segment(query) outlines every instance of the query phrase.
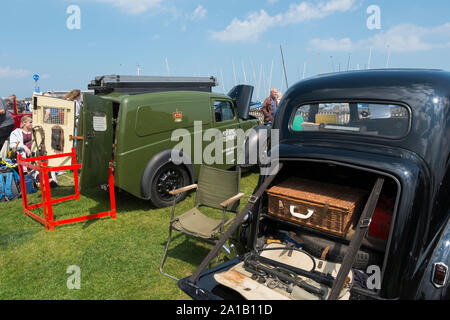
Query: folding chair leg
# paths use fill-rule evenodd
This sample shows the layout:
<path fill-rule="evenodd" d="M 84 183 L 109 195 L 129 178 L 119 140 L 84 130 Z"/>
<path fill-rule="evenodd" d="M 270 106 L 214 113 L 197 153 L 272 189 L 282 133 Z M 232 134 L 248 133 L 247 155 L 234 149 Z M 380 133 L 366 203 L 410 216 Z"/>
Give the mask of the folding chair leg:
<path fill-rule="evenodd" d="M 171 275 L 164 272 L 163 269 L 167 257 L 169 246 L 171 241 L 172 229 L 170 225 L 169 232 L 168 240 L 167 242 L 163 256 L 160 267 L 160 273 L 168 277 L 177 281 L 179 280 L 179 279 Z"/>
<path fill-rule="evenodd" d="M 216 265 L 217 265 L 219 261 L 220 255 L 221 250 L 220 249 L 217 255 L 216 261 Z"/>

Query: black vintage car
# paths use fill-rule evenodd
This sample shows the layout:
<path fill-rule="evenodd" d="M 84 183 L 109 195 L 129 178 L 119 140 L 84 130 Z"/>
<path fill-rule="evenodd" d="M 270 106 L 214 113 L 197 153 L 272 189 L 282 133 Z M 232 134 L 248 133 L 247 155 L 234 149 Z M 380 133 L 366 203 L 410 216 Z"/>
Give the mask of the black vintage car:
<path fill-rule="evenodd" d="M 279 167 L 271 175 L 261 176 L 254 196 L 195 273 L 190 277 L 179 281 L 179 287 L 195 299 L 297 299 L 301 300 L 336 299 L 450 299 L 448 268 L 450 258 L 450 73 L 436 70 L 389 69 L 340 73 L 319 76 L 297 83 L 288 90 L 281 101 L 274 123 L 274 129 L 279 129 L 278 157 Z M 296 181 L 306 181 L 305 188 L 316 186 L 315 192 L 325 196 L 340 194 L 362 194 L 362 208 L 345 227 L 338 221 L 312 220 L 314 216 L 328 217 L 334 212 L 331 204 L 318 201 L 313 209 L 298 207 L 282 200 L 291 191 L 296 192 Z M 205 271 L 208 262 L 216 255 L 225 240 L 233 240 L 239 252 L 238 257 Z M 287 186 L 277 199 L 270 191 L 275 187 Z"/>

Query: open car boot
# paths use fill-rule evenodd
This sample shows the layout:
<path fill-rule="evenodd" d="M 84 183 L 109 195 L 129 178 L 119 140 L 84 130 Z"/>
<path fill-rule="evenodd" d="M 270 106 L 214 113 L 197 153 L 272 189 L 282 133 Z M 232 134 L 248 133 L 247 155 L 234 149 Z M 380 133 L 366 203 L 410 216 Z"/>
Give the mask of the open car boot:
<path fill-rule="evenodd" d="M 267 243 L 259 253 L 253 252 L 246 255 L 243 261 L 225 272 L 214 275 L 215 280 L 225 286 L 235 290 L 248 300 L 323 300 L 327 298 L 330 292 L 333 280 L 337 275 L 341 264 L 333 263 L 316 258 L 304 251 L 288 244 L 274 243 Z M 353 278 L 353 273 L 349 272 L 346 283 L 339 296 L 338 300 L 348 300 L 350 296 L 350 288 Z"/>

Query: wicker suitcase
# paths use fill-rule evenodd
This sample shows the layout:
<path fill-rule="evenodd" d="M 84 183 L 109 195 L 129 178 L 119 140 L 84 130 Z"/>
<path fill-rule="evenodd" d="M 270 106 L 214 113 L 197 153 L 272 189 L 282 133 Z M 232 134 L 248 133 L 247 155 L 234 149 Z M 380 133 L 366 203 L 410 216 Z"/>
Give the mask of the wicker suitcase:
<path fill-rule="evenodd" d="M 292 177 L 277 185 L 272 187 L 267 191 L 269 200 L 268 213 L 273 216 L 323 231 L 328 232 L 341 237 L 345 237 L 348 232 L 357 221 L 364 206 L 365 191 L 345 186 L 336 185 L 298 178 Z"/>

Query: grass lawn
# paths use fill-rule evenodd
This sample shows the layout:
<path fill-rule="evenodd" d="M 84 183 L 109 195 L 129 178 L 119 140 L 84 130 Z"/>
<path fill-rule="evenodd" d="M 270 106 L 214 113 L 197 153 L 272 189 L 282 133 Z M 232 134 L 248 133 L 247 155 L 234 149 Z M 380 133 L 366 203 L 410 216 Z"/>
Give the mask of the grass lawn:
<path fill-rule="evenodd" d="M 152 208 L 150 203 L 136 198 L 126 193 L 116 191 L 117 219 L 107 218 L 55 227 L 55 231 L 46 231 L 42 225 L 22 213 L 22 199 L 0 203 L 0 299 L 182 299 L 190 299 L 177 287 L 177 282 L 160 274 L 159 266 L 167 239 L 171 208 L 157 209 Z M 178 277 L 188 276 L 194 271 L 212 247 L 175 233 L 164 270 Z M 82 196 L 81 201 L 72 200 L 54 205 L 55 218 L 59 219 L 101 212 L 109 210 L 109 198 L 108 193 L 99 189 L 90 191 L 88 196 Z M 240 202 L 243 209 L 257 182 L 258 171 L 243 174 L 241 190 L 247 196 Z M 66 273 L 68 267 L 73 265 L 79 266 L 81 270 L 81 290 L 68 290 L 67 281 L 71 274 Z M 59 180 L 63 186 L 52 190 L 53 199 L 74 193 L 69 176 L 61 176 Z M 191 193 L 184 201 L 177 205 L 177 214 L 182 213 L 193 207 L 195 193 Z M 40 203 L 41 191 L 28 196 L 30 203 Z"/>

